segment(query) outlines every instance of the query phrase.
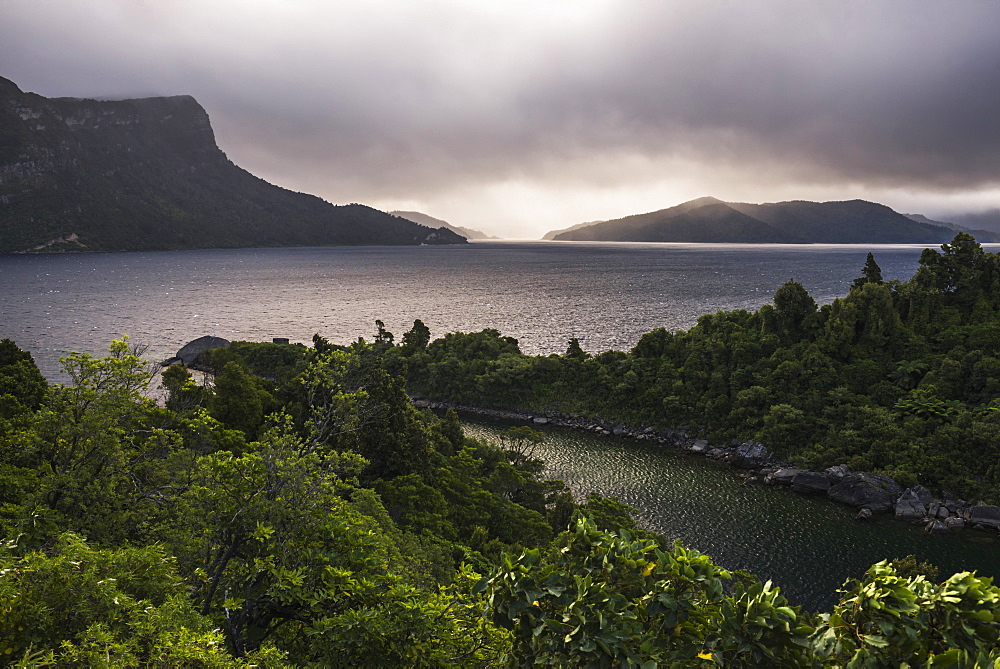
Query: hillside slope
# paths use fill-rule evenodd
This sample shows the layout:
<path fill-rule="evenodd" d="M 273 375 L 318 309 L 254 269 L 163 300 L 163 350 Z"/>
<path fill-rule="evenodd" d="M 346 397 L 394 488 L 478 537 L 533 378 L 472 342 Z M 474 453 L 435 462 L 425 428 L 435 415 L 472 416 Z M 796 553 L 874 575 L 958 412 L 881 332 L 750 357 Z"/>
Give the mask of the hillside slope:
<path fill-rule="evenodd" d="M 420 212 L 412 211 L 393 211 L 389 214 L 396 216 L 433 228 L 437 228 L 444 227 L 470 240 L 491 239 L 500 239 L 497 237 L 489 235 L 481 231 L 458 225 L 454 225 L 445 221 Z"/>
<path fill-rule="evenodd" d="M 329 245 L 414 245 L 424 243 L 464 243 L 465 239 L 449 230 L 435 230 L 360 204 L 334 206 L 314 196 L 295 192 L 265 182 L 232 163 L 217 146 L 207 112 L 190 96 L 182 96 L 113 101 L 49 98 L 21 91 L 14 83 L 0 77 L 0 252 L 148 250 L 198 248 Z"/>
<path fill-rule="evenodd" d="M 598 223 L 594 225 L 573 229 L 554 235 L 553 239 L 559 241 L 622 241 L 645 242 L 683 242 L 790 243 L 804 241 L 793 234 L 788 233 L 734 209 L 725 203 L 714 198 L 704 197 L 667 209 Z"/>
<path fill-rule="evenodd" d="M 668 209 L 548 233 L 545 238 L 563 241 L 710 242 L 753 243 L 938 243 L 948 241 L 955 232 L 946 227 L 915 220 L 880 204 L 858 200 L 822 203 L 801 201 L 763 204 L 728 203 L 706 196 Z"/>

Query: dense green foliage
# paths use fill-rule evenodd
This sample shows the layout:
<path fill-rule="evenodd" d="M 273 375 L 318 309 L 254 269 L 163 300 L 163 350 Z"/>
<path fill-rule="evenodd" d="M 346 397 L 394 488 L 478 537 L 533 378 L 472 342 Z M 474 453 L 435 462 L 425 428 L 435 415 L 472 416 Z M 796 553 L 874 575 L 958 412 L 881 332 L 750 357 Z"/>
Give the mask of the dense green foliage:
<path fill-rule="evenodd" d="M 404 390 L 404 371 L 412 385 L 472 402 L 519 405 L 557 396 L 571 410 L 597 410 L 640 419 L 701 417 L 715 431 L 741 420 L 793 444 L 816 427 L 810 398 L 838 396 L 837 414 L 818 416 L 829 423 L 885 412 L 889 427 L 947 442 L 947 438 L 993 426 L 992 374 L 981 348 L 976 388 L 945 363 L 961 365 L 991 328 L 996 260 L 958 238 L 943 256 L 927 254 L 911 284 L 885 286 L 871 267 L 848 297 L 820 310 L 800 286 L 789 282 L 761 312 L 709 315 L 688 333 L 650 333 L 632 352 L 589 355 L 572 341 L 565 355 L 534 358 L 520 355 L 516 341 L 491 330 L 433 340 L 422 322 L 396 340 L 380 323 L 374 341 L 336 347 L 317 335 L 313 347 L 239 344 L 209 356 L 216 373 L 206 386 L 196 385 L 187 369 L 175 365 L 161 374 L 166 396 L 159 404 L 146 394 L 153 374 L 128 341 L 114 341 L 106 358 L 74 353 L 63 361 L 70 384 L 48 385 L 26 352 L 0 341 L 0 662 L 16 666 L 610 666 L 1000 666 L 1000 588 L 964 572 L 935 585 L 932 567 L 907 558 L 873 566 L 861 581 L 847 583 L 835 609 L 819 616 L 790 605 L 776 588 L 636 527 L 629 506 L 595 495 L 578 505 L 563 482 L 542 480 L 533 449 L 543 436 L 526 427 L 510 429 L 496 446 L 466 438 L 456 415 L 415 409 Z M 836 382 L 869 368 L 893 372 L 892 405 L 879 404 L 865 388 Z M 798 383 L 803 399 L 776 386 L 796 382 L 788 367 L 824 356 L 829 367 L 815 366 Z M 712 417 L 705 407 L 729 410 Z"/>
<path fill-rule="evenodd" d="M 703 666 L 738 667 L 894 667 L 907 666 L 1000 667 L 1000 613 L 997 606 L 1000 590 L 989 580 L 960 572 L 937 586 L 918 576 L 904 579 L 885 561 L 872 566 L 862 580 L 848 583 L 832 613 L 814 616 L 789 605 L 778 589 L 746 575 L 731 574 L 715 565 L 705 556 L 677 545 L 665 548 L 651 541 L 600 530 L 582 515 L 547 553 L 530 549 L 515 560 L 509 558 L 494 576 L 484 583 L 496 622 L 514 633 L 513 666 L 549 665 L 610 667 Z"/>
<path fill-rule="evenodd" d="M 853 469 L 886 473 L 904 485 L 920 483 L 975 500 L 1000 501 L 1000 266 L 1000 255 L 987 253 L 969 236 L 961 233 L 939 251 L 925 249 L 915 276 L 907 282 L 884 282 L 874 258 L 870 256 L 848 295 L 820 308 L 797 281 L 789 281 L 776 292 L 773 302 L 754 312 L 741 310 L 705 315 L 688 331 L 655 330 L 643 336 L 630 352 L 607 351 L 591 357 L 572 340 L 563 355 L 527 356 L 520 353 L 516 341 L 494 330 L 448 334 L 417 351 L 389 350 L 404 364 L 411 393 L 478 406 L 559 412 L 668 429 L 683 426 L 721 441 L 756 438 L 781 457 L 817 469 L 844 462 Z"/>

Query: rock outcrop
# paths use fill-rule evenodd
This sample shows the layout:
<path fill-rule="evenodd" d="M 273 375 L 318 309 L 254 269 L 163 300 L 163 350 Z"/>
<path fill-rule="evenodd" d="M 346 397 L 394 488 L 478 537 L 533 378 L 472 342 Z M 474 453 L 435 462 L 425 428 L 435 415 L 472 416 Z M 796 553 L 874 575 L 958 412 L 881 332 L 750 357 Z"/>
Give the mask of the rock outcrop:
<path fill-rule="evenodd" d="M 924 504 L 919 493 L 912 488 L 909 488 L 900 496 L 895 505 L 895 517 L 906 520 L 919 520 L 927 517 L 927 508 Z"/>
<path fill-rule="evenodd" d="M 223 338 L 212 335 L 206 335 L 190 342 L 181 348 L 178 352 L 175 357 L 166 360 L 161 363 L 164 367 L 172 364 L 181 363 L 190 368 L 198 368 L 202 354 L 208 350 L 218 348 L 228 347 L 230 342 Z"/>
<path fill-rule="evenodd" d="M 830 498 L 838 502 L 859 508 L 868 508 L 877 513 L 888 512 L 894 508 L 896 500 L 902 492 L 901 486 L 890 478 L 881 475 L 861 472 L 848 474 L 839 482 L 831 486 L 827 493 Z"/>
<path fill-rule="evenodd" d="M 988 505 L 975 505 L 968 508 L 967 517 L 968 524 L 974 527 L 978 525 L 986 529 L 1000 530 L 1000 507 Z"/>
<path fill-rule="evenodd" d="M 802 493 L 813 494 L 826 494 L 831 485 L 830 479 L 824 473 L 809 471 L 802 471 L 795 475 L 791 482 L 791 490 Z"/>
<path fill-rule="evenodd" d="M 761 442 L 749 441 L 740 445 L 730 462 L 735 466 L 747 469 L 759 468 L 771 461 L 772 455 L 768 449 Z"/>

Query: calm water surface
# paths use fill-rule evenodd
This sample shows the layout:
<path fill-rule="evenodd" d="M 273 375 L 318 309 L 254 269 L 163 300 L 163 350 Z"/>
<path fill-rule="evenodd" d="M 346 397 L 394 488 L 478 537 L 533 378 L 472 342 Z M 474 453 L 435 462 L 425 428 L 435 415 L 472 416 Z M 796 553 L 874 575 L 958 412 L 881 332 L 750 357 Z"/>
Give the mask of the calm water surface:
<path fill-rule="evenodd" d="M 970 531 L 944 536 L 930 536 L 916 526 L 882 515 L 869 524 L 855 522 L 855 509 L 830 502 L 825 497 L 797 495 L 786 489 L 743 484 L 734 468 L 671 448 L 555 427 L 543 428 L 548 438 L 534 453 L 546 462 L 545 477 L 565 480 L 580 501 L 592 492 L 614 497 L 639 509 L 640 524 L 711 556 L 716 563 L 730 569 L 746 569 L 777 584 L 791 601 L 815 610 L 830 610 L 838 597 L 836 591 L 847 578 L 860 578 L 871 563 L 912 554 L 939 566 L 941 579 L 957 571 L 974 570 L 985 576 L 1000 577 L 1000 543 L 996 535 Z M 491 440 L 506 426 L 463 417 L 467 434 Z"/>
<path fill-rule="evenodd" d="M 315 332 L 341 344 L 373 335 L 377 318 L 399 337 L 419 317 L 435 335 L 493 327 L 518 339 L 527 353 L 563 352 L 570 337 L 577 337 L 588 351 L 631 348 L 643 333 L 657 327 L 689 328 L 702 313 L 739 308 L 755 309 L 770 300 L 775 290 L 790 277 L 801 281 L 820 303 L 845 294 L 852 279 L 859 275 L 867 252 L 873 250 L 887 280 L 911 277 L 922 246 L 891 246 L 637 244 L 480 242 L 460 247 L 357 247 L 217 250 L 41 256 L 0 255 L 0 335 L 31 351 L 46 376 L 57 378 L 60 357 L 73 350 L 102 354 L 112 339 L 126 334 L 150 347 L 150 358 L 165 359 L 191 339 L 212 333 L 229 339 L 264 340 L 277 336 L 308 343 Z"/>

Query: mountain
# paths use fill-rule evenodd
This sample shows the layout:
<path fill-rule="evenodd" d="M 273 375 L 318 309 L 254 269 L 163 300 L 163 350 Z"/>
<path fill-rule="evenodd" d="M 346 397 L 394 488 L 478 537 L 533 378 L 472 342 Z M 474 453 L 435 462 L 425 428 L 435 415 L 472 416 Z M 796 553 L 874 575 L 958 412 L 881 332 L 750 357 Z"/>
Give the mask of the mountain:
<path fill-rule="evenodd" d="M 1000 242 L 1000 233 L 990 230 L 971 228 L 951 222 L 940 221 L 934 220 L 920 214 L 903 214 L 913 220 L 924 223 L 945 227 L 956 232 L 964 232 L 970 234 L 977 239 L 980 243 Z"/>
<path fill-rule="evenodd" d="M 947 216 L 948 220 L 958 225 L 976 229 L 985 229 L 996 233 L 1000 233 L 1000 208 L 994 208 L 987 211 L 958 213 Z"/>
<path fill-rule="evenodd" d="M 754 243 L 761 242 L 788 243 L 804 241 L 795 235 L 784 232 L 731 207 L 726 203 L 711 197 L 705 197 L 663 210 L 611 220 L 557 234 L 552 239 L 559 241 L 629 241 L 652 242 L 727 242 Z"/>
<path fill-rule="evenodd" d="M 951 240 L 955 232 L 946 227 L 914 220 L 883 205 L 860 200 L 821 203 L 802 201 L 763 204 L 729 203 L 710 197 L 704 197 L 664 210 L 607 221 L 554 234 L 554 240 L 599 241 L 774 243 L 939 243 Z"/>
<path fill-rule="evenodd" d="M 470 240 L 501 239 L 498 237 L 492 236 L 477 230 L 461 226 L 451 224 L 423 213 L 414 211 L 392 211 L 390 214 L 427 226 L 437 228 L 444 227 Z"/>
<path fill-rule="evenodd" d="M 268 183 L 233 164 L 217 146 L 207 113 L 190 95 L 115 101 L 45 97 L 21 91 L 14 83 L 0 77 L 0 252 L 47 251 L 102 251 L 237 247 L 340 245 L 415 245 L 425 243 L 463 243 L 467 240 L 448 229 L 434 229 L 358 204 L 335 206 L 311 195 L 295 192 Z"/>
<path fill-rule="evenodd" d="M 557 235 L 566 232 L 570 232 L 575 230 L 605 222 L 606 221 L 592 221 L 577 224 L 569 227 L 555 230 L 546 233 L 542 238 L 542 240 L 554 240 Z"/>

